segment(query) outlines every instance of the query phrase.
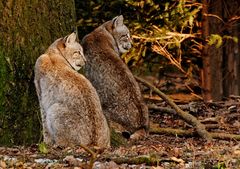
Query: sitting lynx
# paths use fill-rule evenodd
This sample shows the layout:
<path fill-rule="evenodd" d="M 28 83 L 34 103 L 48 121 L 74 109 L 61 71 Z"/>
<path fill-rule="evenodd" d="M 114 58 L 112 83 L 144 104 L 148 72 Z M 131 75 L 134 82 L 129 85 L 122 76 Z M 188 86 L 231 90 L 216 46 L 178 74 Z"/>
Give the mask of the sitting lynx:
<path fill-rule="evenodd" d="M 87 145 L 93 145 L 105 148 L 110 145 L 110 135 L 108 125 L 102 110 L 99 98 L 95 89 L 87 79 L 76 71 L 74 70 L 79 70 L 85 63 L 85 59 L 81 45 L 76 41 L 77 33 L 73 33 L 66 37 L 56 40 L 48 49 L 45 54 L 41 55 L 37 60 L 35 67 L 35 80 L 34 80 L 40 104 L 42 118 L 44 139 L 46 143 L 51 145 L 54 144 L 66 147 L 80 144 Z"/>
<path fill-rule="evenodd" d="M 146 135 L 148 130 L 149 124 L 148 110 L 142 98 L 140 89 L 133 75 L 125 63 L 121 60 L 120 55 L 124 53 L 131 48 L 131 40 L 129 31 L 123 22 L 123 16 L 121 15 L 101 25 L 92 32 L 84 37 L 82 41 L 85 56 L 87 60 L 86 67 L 86 76 L 92 83 L 99 95 L 103 110 L 109 122 L 111 127 L 119 129 L 123 131 L 127 131 L 131 133 L 131 138 L 136 139 L 141 136 Z"/>

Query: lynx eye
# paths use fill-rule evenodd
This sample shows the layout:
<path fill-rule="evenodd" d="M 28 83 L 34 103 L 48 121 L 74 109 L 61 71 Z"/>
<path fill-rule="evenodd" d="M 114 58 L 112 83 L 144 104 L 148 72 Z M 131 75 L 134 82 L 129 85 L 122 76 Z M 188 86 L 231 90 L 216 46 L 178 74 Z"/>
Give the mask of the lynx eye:
<path fill-rule="evenodd" d="M 77 59 L 81 56 L 81 52 L 80 51 L 76 51 L 74 52 L 73 53 L 73 59 Z"/>
<path fill-rule="evenodd" d="M 80 51 L 76 51 L 72 54 L 77 54 L 81 55 L 81 52 Z"/>
<path fill-rule="evenodd" d="M 121 35 L 120 39 L 128 38 L 128 35 L 126 33 L 125 35 Z"/>

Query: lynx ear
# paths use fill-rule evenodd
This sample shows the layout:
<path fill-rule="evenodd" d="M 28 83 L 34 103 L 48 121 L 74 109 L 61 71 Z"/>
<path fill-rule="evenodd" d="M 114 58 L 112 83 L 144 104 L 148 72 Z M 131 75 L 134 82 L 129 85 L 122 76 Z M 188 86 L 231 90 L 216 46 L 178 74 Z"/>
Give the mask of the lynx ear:
<path fill-rule="evenodd" d="M 122 15 L 118 16 L 116 16 L 116 17 L 112 19 L 113 25 L 115 28 L 119 26 L 122 26 L 123 25 L 123 21 L 124 19 Z"/>
<path fill-rule="evenodd" d="M 75 32 L 71 33 L 68 37 L 67 35 L 64 39 L 66 47 L 67 46 L 70 44 L 74 43 L 77 39 L 77 34 Z"/>

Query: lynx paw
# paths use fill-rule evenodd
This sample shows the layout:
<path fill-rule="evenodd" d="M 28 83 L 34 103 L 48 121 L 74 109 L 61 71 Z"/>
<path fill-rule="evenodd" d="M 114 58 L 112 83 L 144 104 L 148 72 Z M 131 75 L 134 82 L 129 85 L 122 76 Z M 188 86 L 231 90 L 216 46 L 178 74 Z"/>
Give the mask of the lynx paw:
<path fill-rule="evenodd" d="M 142 129 L 138 130 L 130 136 L 130 140 L 134 140 L 133 141 L 142 139 L 146 137 L 147 135 L 147 134 L 145 130 L 146 129 Z"/>

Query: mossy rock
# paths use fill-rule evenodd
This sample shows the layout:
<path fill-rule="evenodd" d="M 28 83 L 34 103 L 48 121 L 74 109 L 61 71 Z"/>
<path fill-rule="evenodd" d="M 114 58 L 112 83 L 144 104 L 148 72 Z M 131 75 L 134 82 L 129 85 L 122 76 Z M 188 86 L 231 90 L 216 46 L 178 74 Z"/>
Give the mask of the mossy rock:
<path fill-rule="evenodd" d="M 121 146 L 126 145 L 128 144 L 127 139 L 123 137 L 122 133 L 118 132 L 117 132 L 113 129 L 111 129 L 111 137 L 110 135 L 111 139 L 110 137 L 111 141 L 111 146 L 113 147 L 117 147 Z"/>

